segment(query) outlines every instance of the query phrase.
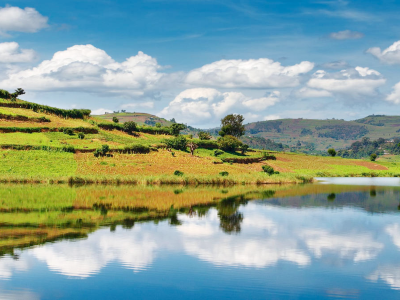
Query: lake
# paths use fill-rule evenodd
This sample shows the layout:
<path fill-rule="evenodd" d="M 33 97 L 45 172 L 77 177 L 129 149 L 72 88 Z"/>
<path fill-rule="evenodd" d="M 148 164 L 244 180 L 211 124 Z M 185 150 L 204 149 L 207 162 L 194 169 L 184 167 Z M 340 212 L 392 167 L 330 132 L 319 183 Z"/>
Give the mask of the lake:
<path fill-rule="evenodd" d="M 314 184 L 287 186 L 182 187 L 178 186 L 154 187 L 110 186 L 4 185 L 0 186 L 0 299 L 161 299 L 321 299 L 325 298 L 360 299 L 400 299 L 400 178 L 383 179 L 333 178 Z"/>

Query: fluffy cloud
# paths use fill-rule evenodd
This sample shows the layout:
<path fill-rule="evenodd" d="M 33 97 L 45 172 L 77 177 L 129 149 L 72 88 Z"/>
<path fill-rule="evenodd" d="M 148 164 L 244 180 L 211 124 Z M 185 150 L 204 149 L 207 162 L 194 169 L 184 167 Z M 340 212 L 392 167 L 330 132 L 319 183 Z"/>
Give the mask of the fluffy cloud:
<path fill-rule="evenodd" d="M 203 66 L 188 73 L 186 79 L 186 83 L 192 85 L 213 87 L 226 88 L 266 88 L 289 87 L 294 87 L 300 84 L 300 75 L 307 73 L 313 69 L 314 63 L 304 61 L 296 65 L 285 67 L 278 62 L 265 58 L 260 59 L 242 60 L 222 60 Z"/>
<path fill-rule="evenodd" d="M 154 108 L 154 102 L 151 101 L 149 102 L 134 103 L 130 103 L 122 105 L 121 104 L 121 108 L 126 109 L 133 109 L 137 108 L 150 109 Z"/>
<path fill-rule="evenodd" d="M 318 89 L 314 89 L 306 87 L 304 87 L 294 93 L 299 98 L 317 98 L 328 97 L 332 97 L 332 93 L 326 90 Z"/>
<path fill-rule="evenodd" d="M 100 108 L 99 109 L 93 110 L 92 109 L 91 115 L 102 115 L 106 113 L 106 112 L 108 113 L 112 113 L 113 111 L 108 109 Z"/>
<path fill-rule="evenodd" d="M 357 67 L 331 73 L 321 70 L 314 73 L 312 78 L 308 81 L 307 86 L 315 90 L 303 90 L 303 93 L 311 95 L 315 95 L 319 94 L 329 96 L 328 92 L 333 95 L 349 96 L 354 98 L 365 97 L 370 97 L 378 93 L 377 88 L 385 84 L 386 81 L 379 72 L 368 68 Z"/>
<path fill-rule="evenodd" d="M 193 124 L 199 124 L 205 121 L 209 121 L 214 122 L 226 114 L 231 113 L 242 113 L 244 109 L 258 111 L 263 110 L 279 101 L 279 92 L 274 92 L 264 97 L 255 99 L 248 98 L 244 94 L 237 92 L 225 92 L 223 93 L 215 89 L 207 88 L 196 88 L 194 89 L 189 89 L 182 92 L 161 111 L 160 116 L 169 118 L 174 117 L 181 122 Z"/>
<path fill-rule="evenodd" d="M 130 57 L 121 63 L 115 62 L 106 52 L 91 45 L 76 45 L 65 50 L 55 53 L 52 59 L 44 61 L 34 68 L 9 74 L 8 78 L 0 82 L 0 85 L 6 88 L 11 89 L 22 86 L 27 90 L 36 91 L 77 91 L 95 93 L 100 95 L 109 94 L 125 95 L 131 97 L 141 97 L 153 94 L 167 85 L 167 78 L 173 78 L 174 76 L 158 72 L 161 68 L 155 59 L 141 52 L 134 56 Z"/>
<path fill-rule="evenodd" d="M 353 31 L 347 30 L 343 30 L 345 31 L 334 32 L 329 35 L 330 38 L 333 39 L 340 40 L 355 39 L 359 39 L 364 37 L 364 34 L 360 32 Z"/>
<path fill-rule="evenodd" d="M 16 7 L 7 6 L 0 9 L 0 35 L 7 35 L 7 32 L 13 32 L 11 31 L 20 32 L 24 32 L 33 33 L 38 31 L 48 26 L 47 22 L 48 18 L 43 16 L 33 8 L 25 7 L 27 8 L 23 9 Z"/>
<path fill-rule="evenodd" d="M 392 93 L 387 96 L 386 99 L 386 100 L 395 104 L 400 104 L 400 82 L 393 87 L 393 89 Z"/>
<path fill-rule="evenodd" d="M 34 50 L 28 49 L 21 49 L 19 48 L 19 44 L 15 42 L 7 42 L 3 43 L 0 43 L 0 63 L 20 63 L 29 62 L 33 61 L 36 57 L 36 53 Z"/>
<path fill-rule="evenodd" d="M 394 42 L 391 46 L 386 49 L 382 51 L 381 48 L 377 47 L 369 48 L 366 52 L 371 54 L 377 58 L 382 62 L 388 64 L 400 64 L 400 41 Z"/>

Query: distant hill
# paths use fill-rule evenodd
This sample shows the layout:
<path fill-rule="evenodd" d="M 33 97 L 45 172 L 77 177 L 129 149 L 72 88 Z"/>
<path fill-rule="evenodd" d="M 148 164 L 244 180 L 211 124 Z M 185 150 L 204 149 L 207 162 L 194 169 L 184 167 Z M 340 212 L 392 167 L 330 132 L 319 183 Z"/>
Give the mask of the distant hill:
<path fill-rule="evenodd" d="M 157 123 L 161 123 L 162 126 L 170 126 L 173 122 L 167 120 L 163 118 L 158 117 L 154 115 L 145 113 L 140 113 L 134 112 L 136 113 L 124 112 L 121 112 L 117 113 L 107 113 L 102 115 L 98 115 L 94 116 L 105 120 L 112 121 L 113 117 L 117 117 L 118 118 L 120 123 L 123 123 L 129 121 L 133 121 L 139 124 L 140 125 L 144 125 L 144 124 L 148 125 L 153 126 Z"/>
<path fill-rule="evenodd" d="M 400 116 L 372 115 L 361 119 L 353 121 L 349 121 L 333 119 L 325 120 L 301 119 L 283 119 L 250 123 L 246 125 L 246 136 L 251 137 L 261 137 L 266 139 L 270 139 L 277 143 L 281 143 L 300 150 L 317 151 L 324 151 L 331 147 L 338 149 L 349 147 L 352 143 L 365 137 L 369 137 L 373 140 L 380 138 L 388 139 L 396 137 L 400 137 Z"/>

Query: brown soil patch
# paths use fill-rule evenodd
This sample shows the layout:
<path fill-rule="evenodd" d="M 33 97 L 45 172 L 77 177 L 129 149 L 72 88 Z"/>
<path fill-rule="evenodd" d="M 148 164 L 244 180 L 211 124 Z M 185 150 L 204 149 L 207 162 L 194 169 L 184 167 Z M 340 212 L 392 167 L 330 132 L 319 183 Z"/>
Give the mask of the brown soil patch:
<path fill-rule="evenodd" d="M 369 162 L 363 161 L 359 161 L 361 162 L 354 162 L 354 164 L 361 166 L 367 167 L 368 168 L 372 170 L 388 170 L 388 168 L 384 166 L 377 164 Z"/>

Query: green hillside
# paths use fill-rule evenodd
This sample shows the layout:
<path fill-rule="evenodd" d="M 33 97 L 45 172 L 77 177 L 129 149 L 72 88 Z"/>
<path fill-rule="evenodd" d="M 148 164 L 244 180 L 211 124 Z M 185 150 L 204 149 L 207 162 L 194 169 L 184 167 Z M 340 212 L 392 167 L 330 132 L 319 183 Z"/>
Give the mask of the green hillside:
<path fill-rule="evenodd" d="M 261 137 L 266 139 L 270 139 L 277 143 L 281 143 L 300 150 L 315 150 L 324 151 L 329 148 L 341 149 L 349 146 L 355 141 L 360 140 L 364 137 L 368 137 L 374 140 L 380 138 L 389 139 L 400 136 L 400 116 L 369 116 L 365 118 L 353 121 L 347 121 L 334 119 L 328 120 L 298 119 L 285 119 L 250 123 L 246 125 L 246 135 L 250 137 Z M 297 143 L 300 141 L 301 146 Z"/>
<path fill-rule="evenodd" d="M 111 121 L 112 121 L 113 117 L 117 117 L 118 118 L 120 123 L 131 121 L 135 122 L 140 125 L 144 125 L 144 124 L 148 125 L 153 126 L 157 123 L 159 123 L 163 126 L 170 126 L 173 122 L 167 120 L 163 118 L 161 118 L 151 114 L 134 112 L 135 113 L 127 112 L 118 112 L 114 113 L 108 113 L 101 115 L 99 115 L 93 116 L 104 120 Z"/>

